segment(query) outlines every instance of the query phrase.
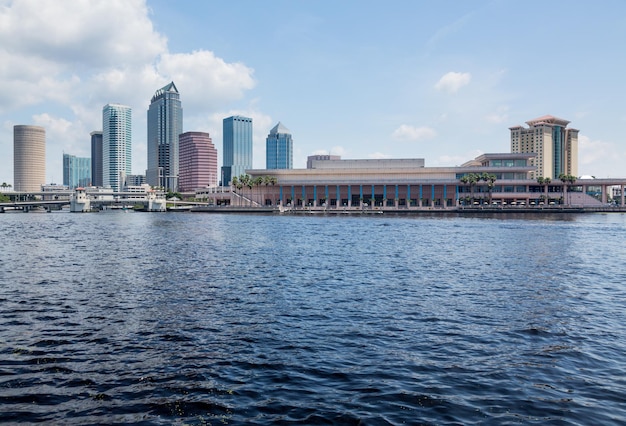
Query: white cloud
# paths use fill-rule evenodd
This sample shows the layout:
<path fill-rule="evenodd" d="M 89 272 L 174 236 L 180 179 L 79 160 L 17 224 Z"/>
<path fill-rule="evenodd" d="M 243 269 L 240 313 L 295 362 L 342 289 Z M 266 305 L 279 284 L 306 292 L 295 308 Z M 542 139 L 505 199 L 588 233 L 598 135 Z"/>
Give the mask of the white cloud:
<path fill-rule="evenodd" d="M 374 153 L 368 154 L 368 158 L 371 159 L 385 159 L 392 158 L 392 156 L 391 155 L 378 152 L 376 152 Z"/>
<path fill-rule="evenodd" d="M 435 85 L 435 89 L 446 92 L 451 93 L 455 93 L 462 87 L 470 83 L 471 77 L 470 73 L 450 72 L 441 77 L 441 78 Z"/>
<path fill-rule="evenodd" d="M 497 124 L 501 124 L 509 121 L 508 110 L 510 109 L 506 106 L 501 106 L 494 112 L 485 116 L 485 120 L 491 123 Z"/>
<path fill-rule="evenodd" d="M 600 140 L 592 140 L 587 136 L 579 134 L 578 140 L 579 142 L 579 166 L 585 166 L 590 165 L 596 162 L 613 157 L 617 152 L 617 150 L 613 143 L 604 142 Z"/>
<path fill-rule="evenodd" d="M 256 83 L 252 77 L 254 70 L 240 63 L 227 63 L 222 59 L 215 56 L 213 52 L 204 50 L 199 50 L 191 53 L 166 54 L 162 55 L 157 66 L 158 73 L 174 81 L 182 95 L 184 93 L 184 102 L 187 107 L 210 109 L 215 109 L 227 102 L 242 98 L 245 91 L 252 89 Z"/>
<path fill-rule="evenodd" d="M 0 37 L 3 41 L 3 49 L 12 52 L 19 52 L 32 57 L 39 57 L 54 62 L 81 67 L 106 66 L 113 64 L 139 64 L 147 62 L 166 49 L 167 39 L 155 31 L 149 18 L 145 0 L 109 0 L 103 1 L 81 0 L 61 0 L 46 2 L 35 0 L 16 0 L 0 10 Z"/>
<path fill-rule="evenodd" d="M 317 150 L 313 151 L 310 155 L 338 155 L 342 157 L 346 156 L 348 154 L 348 150 L 347 150 L 342 146 L 334 146 L 329 150 L 331 151 L 325 150 Z"/>
<path fill-rule="evenodd" d="M 435 130 L 429 127 L 417 127 L 409 125 L 403 124 L 396 129 L 392 134 L 392 136 L 394 139 L 406 141 L 415 141 L 434 138 L 438 134 Z"/>
<path fill-rule="evenodd" d="M 207 49 L 188 52 L 169 52 L 166 37 L 154 29 L 145 0 L 59 0 L 42 2 L 37 0 L 0 1 L 0 79 L 3 83 L 3 94 L 0 98 L 0 112 L 11 117 L 29 106 L 31 113 L 12 120 L 19 121 L 11 124 L 29 124 L 31 120 L 47 128 L 47 174 L 54 170 L 54 179 L 61 173 L 62 151 L 79 156 L 89 155 L 89 132 L 102 129 L 102 106 L 114 102 L 130 106 L 133 111 L 133 173 L 144 173 L 146 160 L 146 110 L 155 91 L 173 80 L 181 93 L 184 115 L 184 130 L 208 130 L 214 138 L 221 135 L 221 119 L 229 115 L 220 112 L 218 121 L 209 119 L 227 104 L 241 99 L 255 84 L 253 77 L 254 70 L 241 63 L 228 63 Z M 245 114 L 255 118 L 255 150 L 259 150 L 261 135 L 269 130 L 269 118 L 253 107 L 253 113 Z M 0 140 L 11 141 L 11 129 L 0 132 Z"/>
<path fill-rule="evenodd" d="M 433 166 L 437 167 L 458 166 L 479 156 L 483 154 L 483 152 L 479 150 L 474 150 L 461 155 L 444 155 L 440 156 L 434 161 Z"/>

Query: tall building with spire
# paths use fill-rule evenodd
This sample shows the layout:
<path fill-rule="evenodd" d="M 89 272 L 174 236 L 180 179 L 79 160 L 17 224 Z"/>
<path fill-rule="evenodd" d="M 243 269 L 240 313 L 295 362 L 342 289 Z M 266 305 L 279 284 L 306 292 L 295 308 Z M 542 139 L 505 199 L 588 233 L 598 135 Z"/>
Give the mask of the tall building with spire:
<path fill-rule="evenodd" d="M 147 114 L 147 163 L 146 180 L 149 185 L 161 187 L 174 191 L 178 190 L 179 166 L 179 136 L 182 132 L 183 112 L 180 99 L 180 95 L 174 83 L 172 82 L 157 90 L 152 98 Z"/>
<path fill-rule="evenodd" d="M 579 130 L 566 127 L 571 122 L 550 115 L 546 115 L 526 122 L 529 127 L 518 126 L 510 127 L 511 137 L 511 153 L 535 153 L 536 157 L 530 160 L 532 166 L 536 166 L 536 171 L 531 173 L 531 178 L 546 177 L 557 180 L 560 174 L 578 176 L 578 134 Z"/>
<path fill-rule="evenodd" d="M 293 169 L 293 142 L 291 132 L 279 121 L 275 127 L 271 129 L 266 141 L 266 169 Z"/>
<path fill-rule="evenodd" d="M 253 135 L 252 118 L 237 116 L 231 116 L 223 120 L 223 155 L 222 178 L 222 185 L 228 185 L 232 178 L 245 173 L 246 170 L 252 169 L 253 161 Z"/>
<path fill-rule="evenodd" d="M 103 140 L 102 144 L 103 162 L 103 186 L 110 186 L 113 190 L 118 192 L 122 191 L 125 184 L 126 176 L 131 175 L 132 157 L 132 131 L 131 108 L 120 104 L 108 104 L 103 107 Z"/>
<path fill-rule="evenodd" d="M 43 127 L 31 125 L 14 125 L 14 187 L 15 191 L 39 192 L 45 183 L 46 150 L 45 131 Z"/>

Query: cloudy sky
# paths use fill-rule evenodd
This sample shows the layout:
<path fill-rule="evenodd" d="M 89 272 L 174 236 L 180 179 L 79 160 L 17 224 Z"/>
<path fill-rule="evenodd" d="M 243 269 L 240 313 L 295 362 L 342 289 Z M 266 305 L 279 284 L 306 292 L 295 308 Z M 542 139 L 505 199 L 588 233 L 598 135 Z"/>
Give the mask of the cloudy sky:
<path fill-rule="evenodd" d="M 291 130 L 294 140 L 294 167 L 306 167 L 306 155 L 329 152 L 347 158 L 425 158 L 427 166 L 457 165 L 485 152 L 509 152 L 509 128 L 548 113 L 568 120 L 580 131 L 579 174 L 600 177 L 626 176 L 626 88 L 625 82 L 626 4 L 623 0 L 574 1 L 434 0 L 266 0 L 195 1 L 187 0 L 0 0 L 0 152 L 0 182 L 13 183 L 13 125 L 34 124 L 46 127 L 47 182 L 62 183 L 62 153 L 90 157 L 89 132 L 102 129 L 102 107 L 107 103 L 123 103 L 133 108 L 133 174 L 146 173 L 146 112 L 153 92 L 173 80 L 180 91 L 184 112 L 183 131 L 207 131 L 213 136 L 221 166 L 223 118 L 237 113 L 254 119 L 254 168 L 265 168 L 265 137 L 278 120 Z"/>

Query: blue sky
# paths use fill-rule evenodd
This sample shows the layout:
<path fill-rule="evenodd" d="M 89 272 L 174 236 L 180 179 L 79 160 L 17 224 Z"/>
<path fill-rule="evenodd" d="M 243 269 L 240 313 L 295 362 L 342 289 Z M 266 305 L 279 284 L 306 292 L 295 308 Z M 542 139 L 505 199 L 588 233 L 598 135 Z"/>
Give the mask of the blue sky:
<path fill-rule="evenodd" d="M 0 77 L 3 83 L 0 111 L 0 182 L 13 183 L 13 124 L 37 124 L 47 128 L 47 181 L 62 183 L 62 152 L 90 157 L 89 132 L 101 129 L 102 106 L 110 102 L 128 104 L 133 110 L 133 174 L 144 174 L 146 165 L 146 112 L 153 93 L 173 79 L 180 91 L 184 112 L 184 131 L 209 131 L 222 161 L 222 118 L 237 113 L 254 119 L 254 168 L 265 168 L 265 137 L 279 120 L 292 132 L 294 143 L 294 167 L 305 167 L 307 155 L 329 152 L 347 158 L 425 158 L 427 166 L 458 165 L 484 152 L 509 152 L 509 128 L 548 113 L 568 120 L 580 131 L 579 174 L 600 177 L 626 176 L 626 141 L 622 130 L 626 124 L 625 80 L 626 4 L 623 0 L 575 1 L 511 1 L 497 0 L 401 1 L 335 0 L 280 1 L 98 0 L 16 1 L 0 0 Z"/>

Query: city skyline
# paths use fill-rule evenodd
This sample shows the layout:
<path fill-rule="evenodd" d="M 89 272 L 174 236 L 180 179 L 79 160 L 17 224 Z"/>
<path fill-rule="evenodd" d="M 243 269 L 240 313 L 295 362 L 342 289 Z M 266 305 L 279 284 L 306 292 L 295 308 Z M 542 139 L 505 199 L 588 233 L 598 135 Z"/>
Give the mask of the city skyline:
<path fill-rule="evenodd" d="M 13 125 L 32 124 L 46 128 L 46 183 L 62 181 L 62 151 L 81 157 L 90 156 L 89 133 L 100 128 L 99 106 L 116 101 L 133 108 L 133 174 L 144 174 L 147 168 L 147 102 L 156 89 L 174 80 L 185 102 L 184 131 L 210 132 L 218 152 L 222 151 L 221 119 L 240 114 L 254 119 L 254 168 L 264 168 L 266 132 L 278 121 L 287 122 L 298 137 L 294 150 L 294 168 L 305 168 L 307 155 L 328 153 L 348 158 L 425 158 L 429 166 L 454 166 L 485 152 L 506 152 L 509 148 L 509 128 L 545 114 L 568 118 L 579 133 L 579 175 L 610 177 L 625 175 L 626 147 L 620 129 L 626 121 L 623 99 L 621 40 L 626 39 L 626 3 L 606 0 L 599 5 L 531 1 L 522 6 L 500 1 L 453 2 L 447 5 L 418 1 L 397 1 L 393 7 L 378 1 L 359 2 L 348 0 L 339 5 L 329 1 L 310 3 L 277 1 L 269 4 L 241 0 L 224 4 L 175 4 L 161 0 L 85 4 L 61 1 L 43 5 L 38 1 L 3 1 L 0 53 L 8 66 L 0 71 L 6 89 L 0 104 L 0 147 L 11 153 Z M 0 181 L 13 181 L 11 154 L 0 161 Z M 284 24 L 270 29 L 265 24 L 271 16 Z M 114 25 L 116 32 L 102 32 L 97 24 Z M 212 16 L 212 26 L 204 25 L 207 16 Z"/>

